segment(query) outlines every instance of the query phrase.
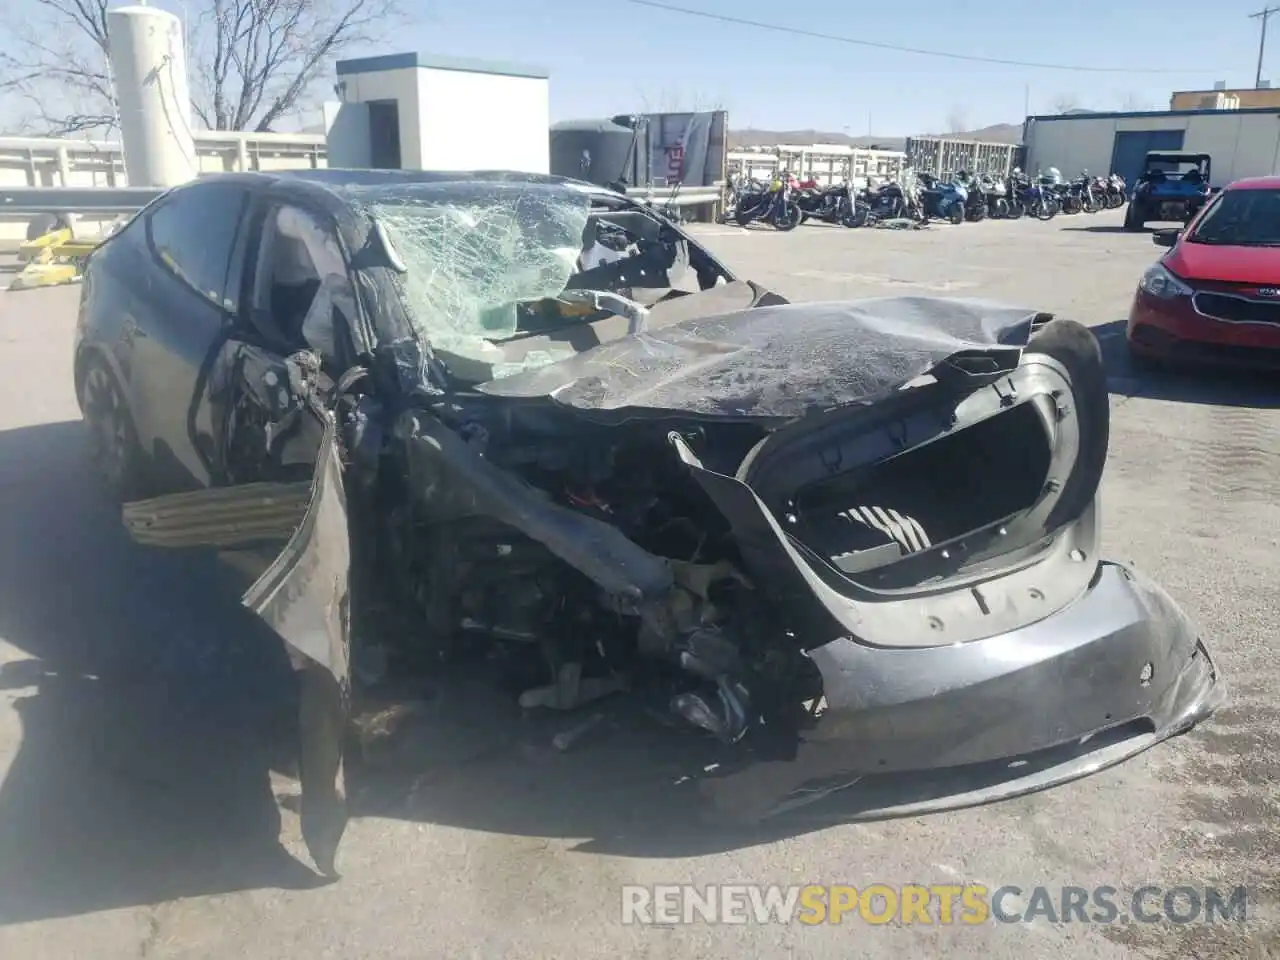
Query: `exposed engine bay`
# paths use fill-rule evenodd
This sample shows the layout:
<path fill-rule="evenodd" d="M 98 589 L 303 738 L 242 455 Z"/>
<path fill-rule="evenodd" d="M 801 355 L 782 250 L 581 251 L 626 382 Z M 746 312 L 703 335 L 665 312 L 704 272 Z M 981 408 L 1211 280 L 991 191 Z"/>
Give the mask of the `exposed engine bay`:
<path fill-rule="evenodd" d="M 763 593 L 729 519 L 690 473 L 675 444 L 716 473 L 731 476 L 749 468 L 753 488 L 800 549 L 852 591 L 908 589 L 957 577 L 982 560 L 1043 544 L 1049 512 L 1062 505 L 1050 474 L 1077 453 L 1078 440 L 1054 398 L 1068 383 L 1047 361 L 1027 363 L 996 384 L 957 396 L 956 384 L 920 383 L 889 399 L 885 410 L 815 419 L 780 459 L 766 442 L 778 431 L 769 421 L 726 421 L 685 415 L 638 418 L 622 427 L 536 405 L 508 406 L 459 399 L 433 417 L 414 415 L 400 425 L 413 436 L 430 438 L 435 457 L 410 444 L 383 462 L 378 485 L 360 505 L 381 523 L 375 543 L 384 582 L 423 626 L 413 655 L 433 659 L 465 656 L 494 643 L 518 650 L 527 674 L 541 677 L 521 694 L 522 706 L 567 709 L 634 685 L 637 674 L 671 687 L 670 706 L 680 717 L 730 743 L 739 740 L 752 724 L 794 721 L 821 701 L 821 680 L 806 654 L 805 625 Z M 564 538 L 616 539 L 601 548 L 622 569 L 602 571 L 593 553 L 521 524 L 495 505 L 525 498 L 567 526 Z M 1052 588 L 1082 591 L 1088 578 L 1076 576 Z M 886 643 L 931 642 L 896 636 Z"/>

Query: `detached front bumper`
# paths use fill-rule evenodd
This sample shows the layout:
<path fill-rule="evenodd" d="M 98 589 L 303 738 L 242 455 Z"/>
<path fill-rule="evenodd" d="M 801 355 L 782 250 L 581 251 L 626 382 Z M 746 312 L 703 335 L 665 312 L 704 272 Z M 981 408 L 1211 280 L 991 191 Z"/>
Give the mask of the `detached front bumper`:
<path fill-rule="evenodd" d="M 736 819 L 754 819 L 812 803 L 832 793 L 833 816 L 848 820 L 903 816 L 974 805 L 1023 794 L 1075 779 L 1120 762 L 1195 725 L 1214 711 L 1225 695 L 1210 656 L 1185 616 L 1159 587 L 1124 566 L 1104 562 L 1092 587 L 1080 599 L 1044 620 L 988 639 L 934 648 L 874 648 L 843 638 L 811 652 L 823 678 L 826 707 L 813 729 L 803 732 L 793 759 L 761 761 L 702 782 L 701 789 L 718 813 Z"/>

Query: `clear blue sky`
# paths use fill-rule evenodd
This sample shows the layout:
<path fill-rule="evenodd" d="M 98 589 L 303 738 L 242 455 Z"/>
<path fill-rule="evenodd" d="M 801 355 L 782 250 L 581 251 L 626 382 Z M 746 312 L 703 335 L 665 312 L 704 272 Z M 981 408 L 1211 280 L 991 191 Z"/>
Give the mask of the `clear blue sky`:
<path fill-rule="evenodd" d="M 1257 56 L 1258 22 L 1246 16 L 1264 5 L 1263 0 L 1086 0 L 1075 3 L 1016 0 L 958 3 L 953 0 L 916 0 L 905 3 L 780 3 L 775 0 L 669 0 L 678 6 L 852 37 L 999 58 L 1083 66 L 1171 70 L 1169 74 L 1093 73 L 970 63 L 866 48 L 721 23 L 638 6 L 623 0 L 467 0 L 466 4 L 431 0 L 406 29 L 397 29 L 393 43 L 359 53 L 417 52 L 533 63 L 550 68 L 552 119 L 605 116 L 669 102 L 724 105 L 734 127 L 811 128 L 861 135 L 871 131 L 881 135 L 944 131 L 953 114 L 962 114 L 968 128 L 1022 120 L 1028 89 L 1031 112 L 1051 112 L 1056 99 L 1067 94 L 1089 109 L 1119 109 L 1127 99 L 1164 110 L 1171 90 L 1209 88 L 1215 80 L 1252 87 Z M 1271 19 L 1267 61 L 1280 87 L 1280 15 Z"/>

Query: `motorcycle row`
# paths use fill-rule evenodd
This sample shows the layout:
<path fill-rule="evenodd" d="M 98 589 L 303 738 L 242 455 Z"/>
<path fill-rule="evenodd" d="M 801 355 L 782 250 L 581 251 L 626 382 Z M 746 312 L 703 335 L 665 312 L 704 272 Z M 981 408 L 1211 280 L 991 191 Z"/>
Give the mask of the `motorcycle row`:
<path fill-rule="evenodd" d="M 825 186 L 812 179 L 801 180 L 789 173 L 780 173 L 770 182 L 751 180 L 732 183 L 732 195 L 723 220 L 742 226 L 759 221 L 785 232 L 809 220 L 851 227 L 925 224 L 936 219 L 958 224 L 986 219 L 1017 219 L 1027 216 L 1046 221 L 1059 214 L 1091 213 L 1122 207 L 1128 198 L 1124 178 L 1115 174 L 1103 178 L 1087 174 L 1066 182 L 1056 172 L 1033 178 L 1015 168 L 1007 178 L 961 172 L 946 180 L 924 172 L 903 178 L 906 184 L 894 181 L 855 190 L 848 182 Z"/>

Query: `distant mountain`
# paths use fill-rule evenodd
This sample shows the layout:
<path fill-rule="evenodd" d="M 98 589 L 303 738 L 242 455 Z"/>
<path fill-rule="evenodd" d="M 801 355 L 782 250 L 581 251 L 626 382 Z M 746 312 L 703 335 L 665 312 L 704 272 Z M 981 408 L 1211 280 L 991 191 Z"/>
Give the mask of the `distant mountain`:
<path fill-rule="evenodd" d="M 729 131 L 730 150 L 756 146 L 768 147 L 781 143 L 802 145 L 824 143 L 864 147 L 878 146 L 884 149 L 901 150 L 906 139 L 902 137 L 853 136 L 816 130 L 766 130 L 748 129 Z M 924 134 L 920 136 L 999 143 L 1017 144 L 1021 142 L 1022 124 L 996 124 L 971 131 L 943 134 Z"/>

